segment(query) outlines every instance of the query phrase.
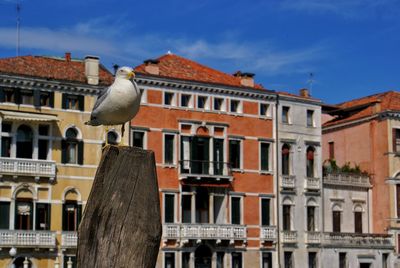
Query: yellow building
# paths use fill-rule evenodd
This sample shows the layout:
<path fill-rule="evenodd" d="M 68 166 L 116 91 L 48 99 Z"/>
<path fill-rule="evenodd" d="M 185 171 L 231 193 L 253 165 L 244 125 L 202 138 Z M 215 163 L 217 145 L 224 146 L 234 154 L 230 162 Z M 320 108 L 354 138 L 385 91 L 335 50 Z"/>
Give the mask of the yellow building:
<path fill-rule="evenodd" d="M 87 126 L 83 123 L 88 120 L 98 91 L 111 83 L 114 77 L 100 64 L 97 57 L 89 56 L 82 60 L 71 59 L 70 53 L 66 53 L 64 58 L 57 58 L 28 56 L 0 59 L 0 146 L 1 150 L 0 163 L 0 267 L 20 267 L 39 268 L 68 267 L 67 262 L 71 260 L 69 267 L 75 267 L 75 255 L 77 239 L 76 231 L 91 188 L 92 183 L 101 155 L 101 150 L 105 137 L 104 128 Z M 110 130 L 108 134 L 109 140 L 120 141 L 119 128 Z"/>

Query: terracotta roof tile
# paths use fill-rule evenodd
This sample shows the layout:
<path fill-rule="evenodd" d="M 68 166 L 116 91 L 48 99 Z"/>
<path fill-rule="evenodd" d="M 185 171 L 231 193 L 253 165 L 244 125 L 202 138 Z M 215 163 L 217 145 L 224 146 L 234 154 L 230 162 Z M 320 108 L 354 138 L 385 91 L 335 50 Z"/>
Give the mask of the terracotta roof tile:
<path fill-rule="evenodd" d="M 200 64 L 191 60 L 172 54 L 166 54 L 156 59 L 160 62 L 158 63 L 159 69 L 159 76 L 170 78 L 201 82 L 225 85 L 239 87 L 243 87 L 240 82 L 240 78 L 208 67 Z M 141 64 L 135 68 L 135 72 L 141 73 L 148 74 L 145 69 L 145 64 Z M 254 89 L 264 89 L 261 85 L 255 84 Z"/>
<path fill-rule="evenodd" d="M 86 83 L 85 68 L 84 60 L 75 60 L 67 61 L 63 58 L 55 58 L 39 56 L 19 56 L 21 57 L 4 58 L 0 60 L 0 72 L 34 77 L 38 77 L 48 79 L 61 80 L 73 82 Z M 99 85 L 108 85 L 112 83 L 113 77 L 111 73 L 100 64 L 99 73 Z"/>

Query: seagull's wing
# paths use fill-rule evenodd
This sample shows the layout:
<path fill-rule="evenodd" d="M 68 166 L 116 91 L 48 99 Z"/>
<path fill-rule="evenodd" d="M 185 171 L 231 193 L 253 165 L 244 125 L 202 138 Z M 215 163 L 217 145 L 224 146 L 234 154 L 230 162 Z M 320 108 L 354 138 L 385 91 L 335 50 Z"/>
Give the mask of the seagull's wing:
<path fill-rule="evenodd" d="M 100 91 L 96 101 L 93 108 L 93 110 L 94 112 L 107 97 L 108 96 L 110 91 L 111 91 L 111 86 L 109 87 L 104 89 Z"/>

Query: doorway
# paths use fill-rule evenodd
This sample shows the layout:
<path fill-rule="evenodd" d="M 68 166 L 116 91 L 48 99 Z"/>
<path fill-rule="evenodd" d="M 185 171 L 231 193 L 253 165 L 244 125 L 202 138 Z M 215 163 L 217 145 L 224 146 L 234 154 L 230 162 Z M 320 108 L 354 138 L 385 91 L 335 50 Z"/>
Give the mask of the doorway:
<path fill-rule="evenodd" d="M 204 245 L 201 245 L 196 249 L 195 254 L 195 268 L 211 268 L 212 251 L 211 250 L 208 246 Z"/>

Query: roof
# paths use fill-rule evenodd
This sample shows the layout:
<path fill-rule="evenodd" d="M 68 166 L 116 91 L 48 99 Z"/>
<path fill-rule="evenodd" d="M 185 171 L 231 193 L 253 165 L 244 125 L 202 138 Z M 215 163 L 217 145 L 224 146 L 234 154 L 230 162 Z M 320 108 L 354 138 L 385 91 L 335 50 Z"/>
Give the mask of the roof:
<path fill-rule="evenodd" d="M 291 93 L 282 91 L 275 92 L 277 93 L 277 94 L 282 96 L 291 97 L 299 99 L 301 99 L 309 101 L 313 101 L 320 102 L 320 100 L 312 97 L 310 96 L 304 96 Z"/>
<path fill-rule="evenodd" d="M 63 58 L 59 58 L 39 56 L 32 56 L 23 56 L 0 59 L 0 72 L 33 77 L 38 77 L 48 79 L 61 80 L 73 82 L 86 83 L 87 81 L 85 74 L 85 64 L 83 60 L 75 60 L 75 59 L 68 61 Z M 100 65 L 99 68 L 99 85 L 108 85 L 112 83 L 113 79 L 112 75 L 104 66 Z"/>
<path fill-rule="evenodd" d="M 233 75 L 222 72 L 203 65 L 196 62 L 180 56 L 173 54 L 166 54 L 154 60 L 159 67 L 159 76 L 169 78 L 177 79 L 200 82 L 224 85 L 238 87 L 244 87 L 241 83 L 241 78 Z M 134 68 L 136 72 L 144 74 L 149 74 L 145 69 L 146 64 L 142 64 Z M 254 89 L 264 89 L 261 85 L 255 84 Z"/>
<path fill-rule="evenodd" d="M 331 107 L 331 109 L 325 111 L 329 114 L 335 116 L 333 119 L 327 122 L 323 126 L 325 127 L 353 121 L 369 117 L 384 111 L 400 111 L 400 92 L 394 91 L 385 91 L 387 92 L 380 93 L 341 103 Z M 334 106 L 338 109 L 333 109 Z"/>

